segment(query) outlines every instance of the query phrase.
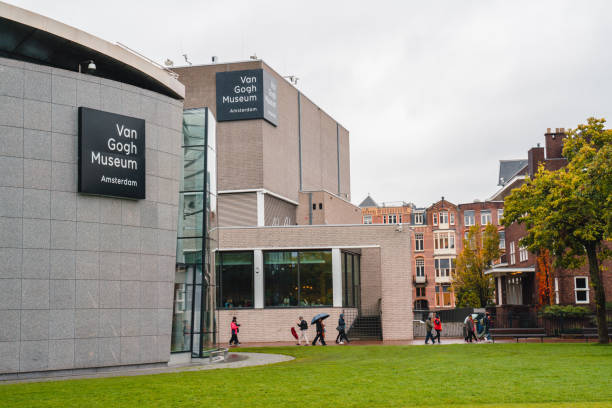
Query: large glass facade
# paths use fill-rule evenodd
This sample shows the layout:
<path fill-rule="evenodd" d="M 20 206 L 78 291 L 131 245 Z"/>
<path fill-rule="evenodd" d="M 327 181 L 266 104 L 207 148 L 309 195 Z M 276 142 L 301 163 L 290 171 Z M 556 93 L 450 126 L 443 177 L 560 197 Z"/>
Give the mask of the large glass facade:
<path fill-rule="evenodd" d="M 210 250 L 216 247 L 215 237 L 209 233 L 216 227 L 216 155 L 215 120 L 208 108 L 186 110 L 183 114 L 183 162 L 180 187 L 178 220 L 174 308 L 171 348 L 173 352 L 182 352 L 191 351 L 193 356 L 202 357 L 215 343 L 215 323 L 214 309 L 215 282 L 211 267 Z"/>
<path fill-rule="evenodd" d="M 217 252 L 216 257 L 217 307 L 226 309 L 237 308 L 252 308 L 254 305 L 254 276 L 253 251 L 245 252 Z"/>
<path fill-rule="evenodd" d="M 360 255 L 352 252 L 342 252 L 342 276 L 343 298 L 343 307 L 353 307 L 360 308 Z"/>
<path fill-rule="evenodd" d="M 266 307 L 302 307 L 333 306 L 332 257 L 330 249 L 322 251 L 276 251 L 264 252 L 264 298 Z"/>

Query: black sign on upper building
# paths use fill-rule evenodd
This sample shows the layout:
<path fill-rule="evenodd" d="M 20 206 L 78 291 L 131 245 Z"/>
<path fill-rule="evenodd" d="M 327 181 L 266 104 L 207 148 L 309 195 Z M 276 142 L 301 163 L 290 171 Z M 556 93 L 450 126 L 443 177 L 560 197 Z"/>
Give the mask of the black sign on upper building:
<path fill-rule="evenodd" d="M 111 113 L 83 107 L 79 107 L 78 116 L 78 191 L 82 193 L 137 199 L 144 199 L 146 194 L 145 187 L 145 120 Z"/>
<path fill-rule="evenodd" d="M 264 119 L 276 127 L 278 121 L 277 100 L 277 83 L 275 78 L 263 69 L 222 72 L 216 72 L 216 91 L 217 121 L 228 121 L 254 119 Z"/>

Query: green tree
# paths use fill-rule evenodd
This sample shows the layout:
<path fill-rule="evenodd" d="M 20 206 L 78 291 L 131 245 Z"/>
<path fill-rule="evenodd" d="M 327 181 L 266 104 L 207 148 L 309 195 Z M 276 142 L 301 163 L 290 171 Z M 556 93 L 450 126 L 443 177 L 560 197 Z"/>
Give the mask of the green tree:
<path fill-rule="evenodd" d="M 610 257 L 609 242 L 611 238 L 612 210 L 612 131 L 604 129 L 605 119 L 588 118 L 587 124 L 581 124 L 575 129 L 569 131 L 564 143 L 563 155 L 569 162 L 565 168 L 555 171 L 547 171 L 542 164 L 535 177 L 527 180 L 520 188 L 514 190 L 505 200 L 504 221 L 505 225 L 517 222 L 526 225 L 527 234 L 520 242 L 531 251 L 537 253 L 548 248 L 554 257 L 555 266 L 567 268 L 577 268 L 588 262 L 590 280 L 595 296 L 599 343 L 609 343 L 606 320 L 604 288 L 602 284 L 603 260 Z"/>
<path fill-rule="evenodd" d="M 458 306 L 463 307 L 483 307 L 487 305 L 492 298 L 494 289 L 493 279 L 489 276 L 485 275 L 485 271 L 491 267 L 493 261 L 500 257 L 499 241 L 499 237 L 497 229 L 494 225 L 488 224 L 482 232 L 481 226 L 477 225 L 470 227 L 467 239 L 464 240 L 464 247 L 462 251 L 458 256 L 456 262 L 456 270 L 453 279 L 453 288 L 457 296 Z"/>

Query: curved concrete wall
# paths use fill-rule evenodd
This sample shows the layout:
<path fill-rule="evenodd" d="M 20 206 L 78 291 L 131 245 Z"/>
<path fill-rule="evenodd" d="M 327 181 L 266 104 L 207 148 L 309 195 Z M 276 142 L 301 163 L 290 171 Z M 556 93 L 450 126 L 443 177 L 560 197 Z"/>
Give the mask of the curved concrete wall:
<path fill-rule="evenodd" d="M 150 91 L 84 74 L 0 58 L 0 378 L 10 378 L 33 372 L 164 362 L 169 360 L 176 239 L 176 220 L 181 157 L 182 102 Z M 77 194 L 77 109 L 82 106 L 145 119 L 146 125 L 147 199 L 136 201 Z"/>

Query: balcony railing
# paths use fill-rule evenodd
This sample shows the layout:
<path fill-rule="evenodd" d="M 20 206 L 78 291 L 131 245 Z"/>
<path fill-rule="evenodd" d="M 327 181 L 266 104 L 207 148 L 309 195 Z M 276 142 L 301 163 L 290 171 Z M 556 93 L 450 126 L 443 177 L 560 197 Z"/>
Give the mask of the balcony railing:
<path fill-rule="evenodd" d="M 451 277 L 449 276 L 436 276 L 435 278 L 435 282 L 438 283 L 451 283 Z"/>
<path fill-rule="evenodd" d="M 425 276 L 414 276 L 413 274 L 413 284 L 426 284 L 427 282 L 427 277 Z"/>

